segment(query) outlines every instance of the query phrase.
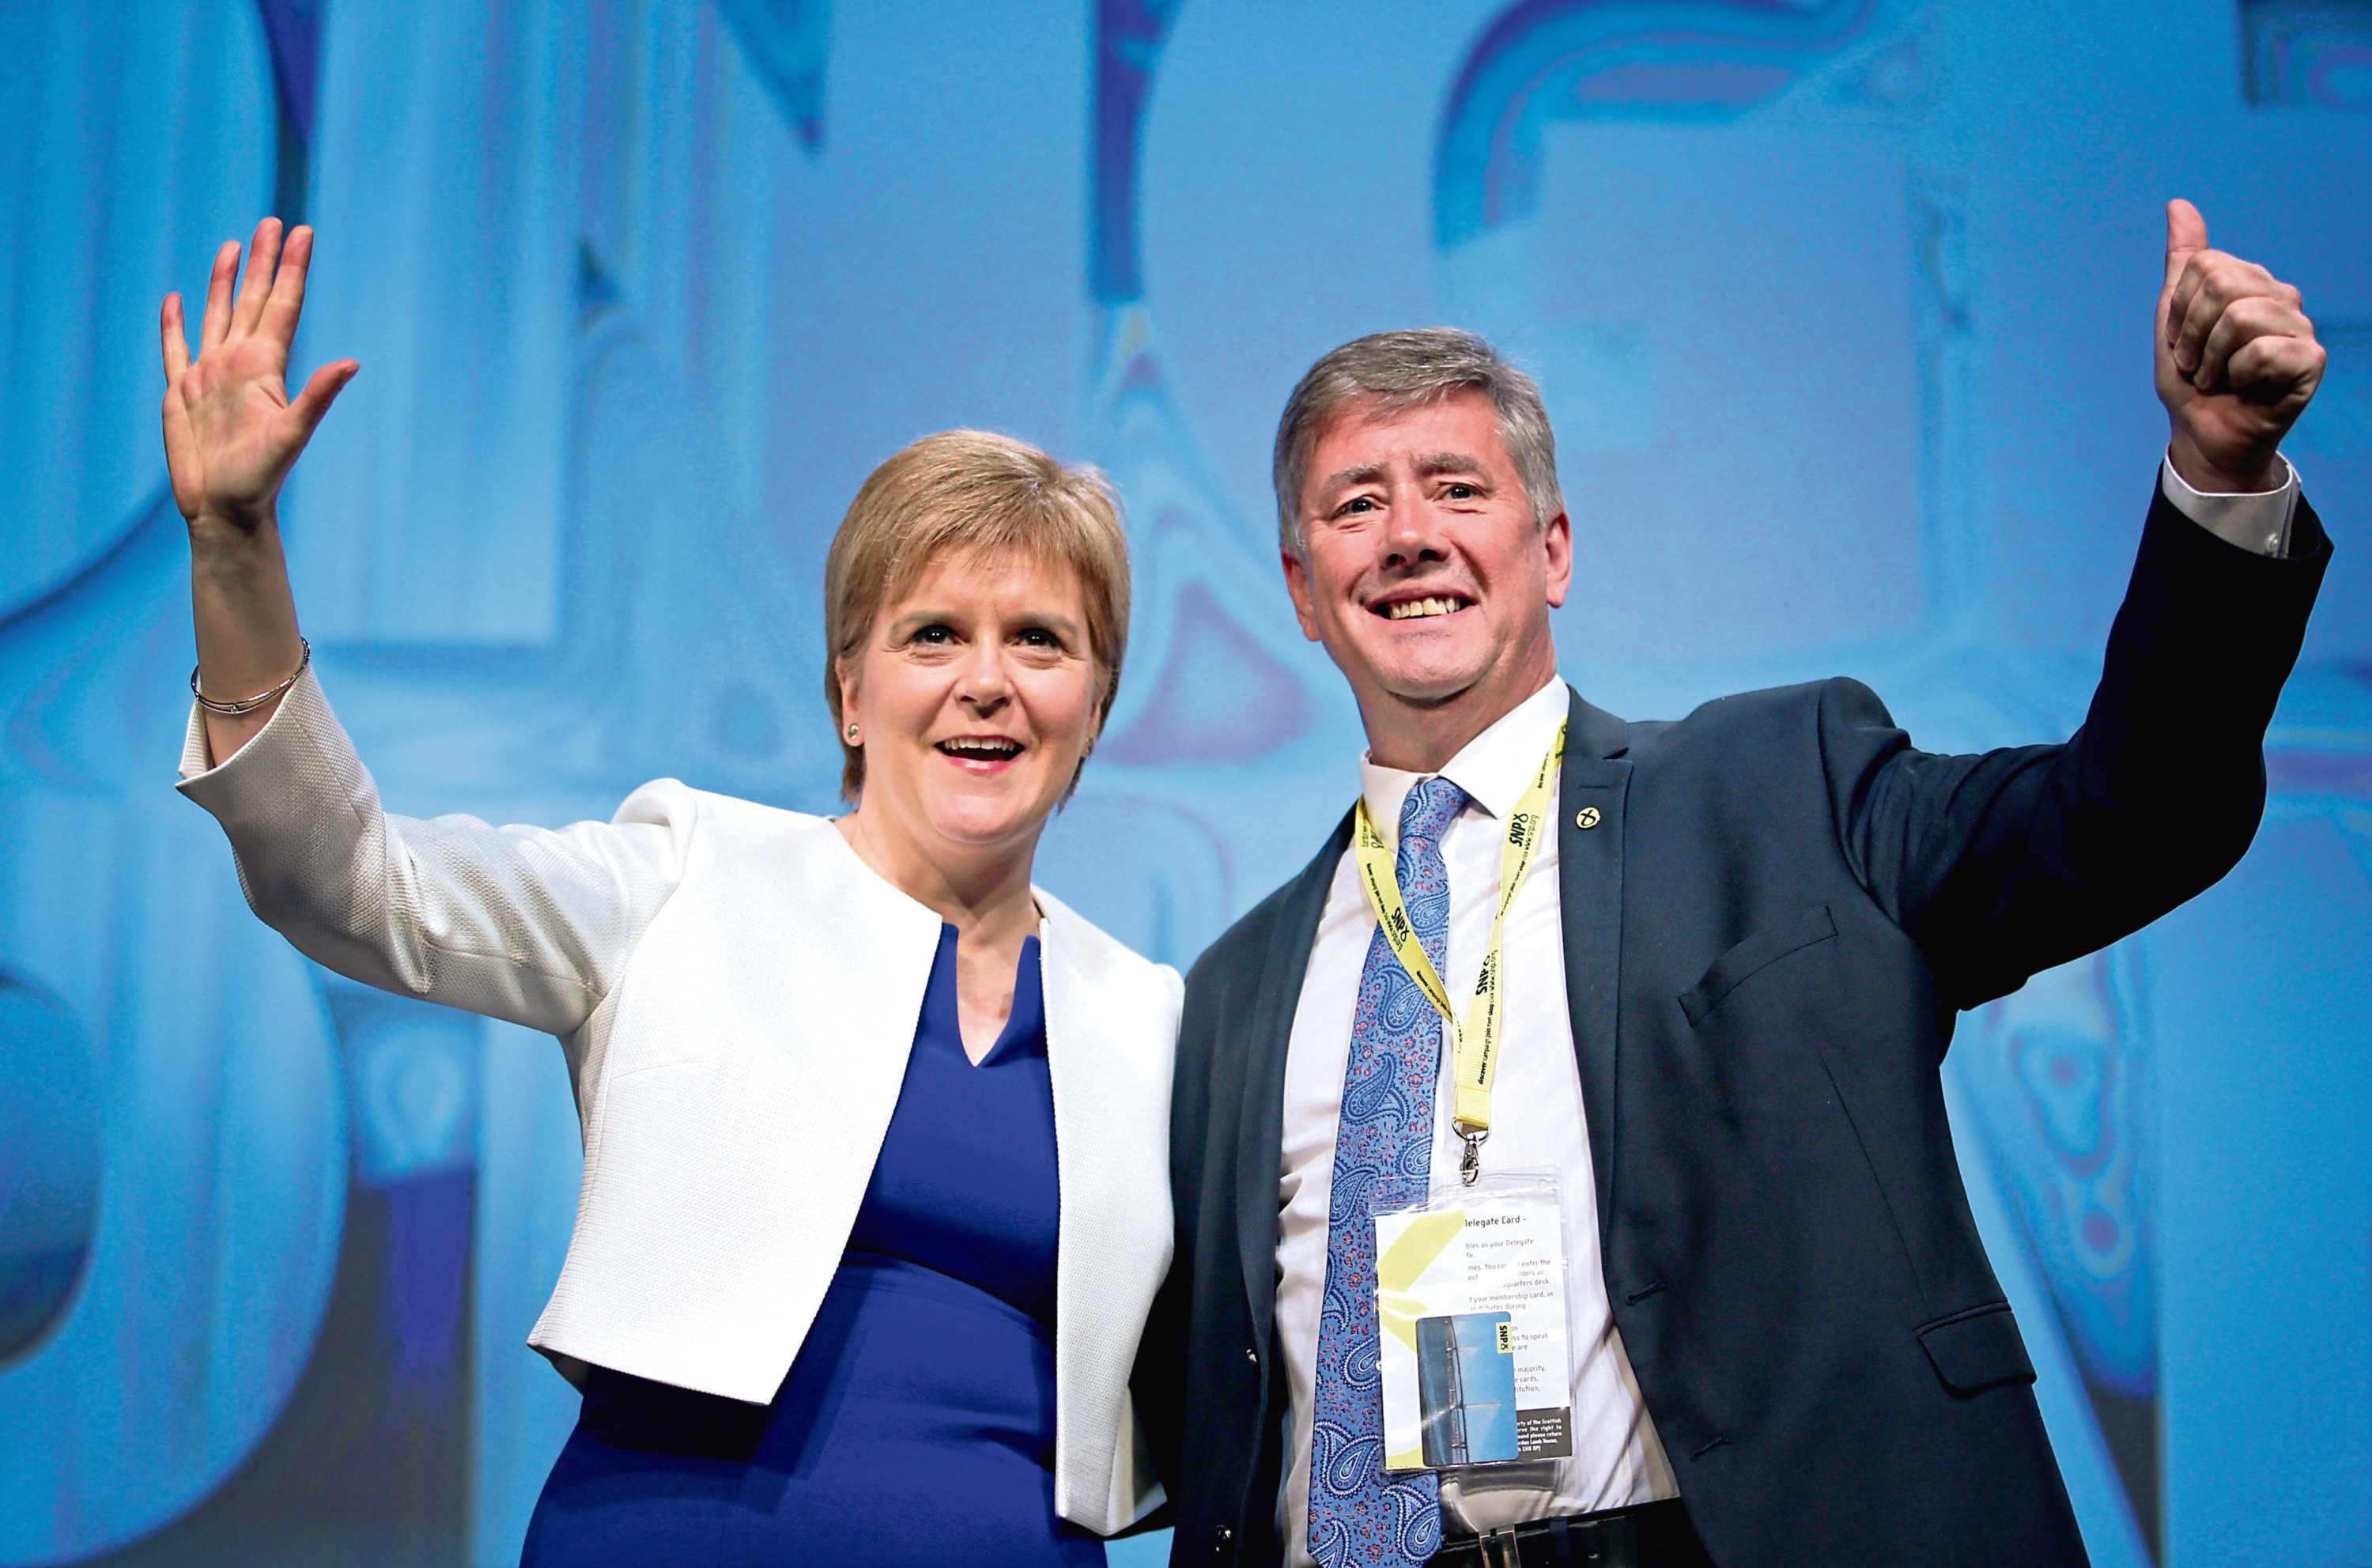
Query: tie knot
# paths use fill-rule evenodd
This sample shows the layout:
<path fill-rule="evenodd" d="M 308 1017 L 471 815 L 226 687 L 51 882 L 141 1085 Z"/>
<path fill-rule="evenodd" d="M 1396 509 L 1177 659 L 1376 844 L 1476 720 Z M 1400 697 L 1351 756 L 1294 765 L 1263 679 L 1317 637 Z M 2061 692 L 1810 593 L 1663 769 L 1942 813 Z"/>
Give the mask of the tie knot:
<path fill-rule="evenodd" d="M 1461 788 L 1445 777 L 1436 776 L 1421 780 L 1405 797 L 1401 816 L 1400 833 L 1403 840 L 1436 841 L 1469 798 Z"/>

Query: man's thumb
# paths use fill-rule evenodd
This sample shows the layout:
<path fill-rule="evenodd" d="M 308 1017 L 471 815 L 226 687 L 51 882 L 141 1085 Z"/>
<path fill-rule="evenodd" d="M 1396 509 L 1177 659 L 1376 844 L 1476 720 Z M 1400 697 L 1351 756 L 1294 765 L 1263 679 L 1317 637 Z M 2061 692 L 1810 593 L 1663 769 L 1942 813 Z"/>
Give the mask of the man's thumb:
<path fill-rule="evenodd" d="M 2178 197 L 2168 203 L 2165 287 L 2171 288 L 2192 255 L 2208 247 L 2208 234 L 2204 219 L 2194 204 Z"/>

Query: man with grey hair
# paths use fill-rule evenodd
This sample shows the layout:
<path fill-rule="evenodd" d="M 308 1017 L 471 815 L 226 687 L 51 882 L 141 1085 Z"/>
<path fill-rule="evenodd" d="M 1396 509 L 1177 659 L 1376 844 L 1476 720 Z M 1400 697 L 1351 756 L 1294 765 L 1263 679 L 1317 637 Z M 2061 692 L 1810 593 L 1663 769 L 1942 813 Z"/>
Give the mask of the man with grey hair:
<path fill-rule="evenodd" d="M 2156 373 L 2172 434 L 2091 713 L 2068 741 L 1961 757 L 1915 751 L 1869 690 L 1847 679 L 1721 699 L 1674 723 L 1625 724 L 1559 682 L 1550 621 L 1574 570 L 1550 427 L 1532 383 L 1468 333 L 1387 332 L 1326 354 L 1291 396 L 1274 449 L 1283 571 L 1301 625 L 1344 673 L 1366 729 L 1361 799 L 1311 863 L 1217 941 L 1189 977 L 1171 1125 L 1177 1257 L 1139 1359 L 1135 1390 L 1176 1507 L 1176 1563 L 1694 1565 L 2083 1563 L 2086 1554 L 2029 1387 L 2035 1374 L 1970 1216 L 1937 1078 L 1955 1014 L 2134 930 L 2219 878 L 2245 851 L 2262 805 L 2262 737 L 2299 645 L 2330 547 L 2277 447 L 2318 385 L 2325 360 L 2294 288 L 2208 245 L 2197 210 L 2171 203 Z"/>
<path fill-rule="evenodd" d="M 1378 333 L 1344 345 L 1319 360 L 1297 385 L 1280 420 L 1271 474 L 1278 504 L 1280 546 L 1287 558 L 1304 560 L 1309 527 L 1297 502 L 1308 480 L 1312 455 L 1322 426 L 1355 402 L 1372 414 L 1397 414 L 1466 389 L 1487 397 L 1495 415 L 1500 441 L 1539 527 L 1564 511 L 1555 463 L 1553 431 L 1532 378 L 1502 358 L 1487 340 L 1450 328 Z"/>

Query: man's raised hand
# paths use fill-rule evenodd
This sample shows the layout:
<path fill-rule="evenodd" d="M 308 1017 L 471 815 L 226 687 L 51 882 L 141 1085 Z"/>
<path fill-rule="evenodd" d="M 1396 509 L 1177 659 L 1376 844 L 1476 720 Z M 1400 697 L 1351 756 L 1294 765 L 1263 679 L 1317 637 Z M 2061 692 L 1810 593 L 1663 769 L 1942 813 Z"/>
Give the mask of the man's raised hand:
<path fill-rule="evenodd" d="M 180 296 L 168 295 L 159 319 L 167 385 L 162 424 L 176 504 L 192 527 L 225 523 L 248 532 L 270 517 L 285 475 L 338 393 L 360 368 L 351 358 L 322 366 L 292 403 L 285 381 L 291 345 L 301 313 L 313 231 L 301 226 L 283 238 L 280 221 L 268 217 L 259 225 L 242 281 L 238 243 L 227 241 L 217 254 L 210 279 L 197 360 L 190 359 Z"/>
<path fill-rule="evenodd" d="M 2205 221 L 2192 203 L 2180 199 L 2169 203 L 2165 278 L 2157 310 L 2155 381 L 2173 425 L 2169 457 L 2179 475 L 2196 490 L 2212 493 L 2261 492 L 2275 487 L 2277 447 L 2319 387 L 2328 357 L 2302 308 L 2300 292 L 2255 264 L 2209 248 Z"/>

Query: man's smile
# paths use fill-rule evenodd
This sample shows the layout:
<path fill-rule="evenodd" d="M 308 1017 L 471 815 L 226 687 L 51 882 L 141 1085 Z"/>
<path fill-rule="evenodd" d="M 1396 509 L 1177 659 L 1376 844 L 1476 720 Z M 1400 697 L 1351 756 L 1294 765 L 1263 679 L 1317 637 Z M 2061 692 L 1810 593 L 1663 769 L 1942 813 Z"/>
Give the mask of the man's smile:
<path fill-rule="evenodd" d="M 1474 606 L 1476 600 L 1464 595 L 1445 593 L 1380 601 L 1369 607 L 1370 612 L 1390 621 L 1401 621 L 1451 615 Z"/>

